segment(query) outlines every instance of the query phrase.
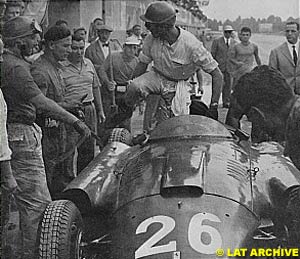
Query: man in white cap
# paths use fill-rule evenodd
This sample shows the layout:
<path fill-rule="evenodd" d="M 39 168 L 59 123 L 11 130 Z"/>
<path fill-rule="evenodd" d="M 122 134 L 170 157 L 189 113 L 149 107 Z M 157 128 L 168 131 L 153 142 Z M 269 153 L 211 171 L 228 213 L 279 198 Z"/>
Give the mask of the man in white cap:
<path fill-rule="evenodd" d="M 230 95 L 231 91 L 232 79 L 229 72 L 229 61 L 228 57 L 229 49 L 232 46 L 237 43 L 231 36 L 233 31 L 233 29 L 231 25 L 225 25 L 223 29 L 223 36 L 218 38 L 213 41 L 211 48 L 211 53 L 218 63 L 220 69 L 223 74 L 223 83 L 222 94 L 223 108 L 229 108 L 230 102 Z"/>
<path fill-rule="evenodd" d="M 128 37 L 125 42 L 123 46 L 123 51 L 116 52 L 112 52 L 106 59 L 104 63 L 105 74 L 102 77 L 102 79 L 110 81 L 111 85 L 115 85 L 115 89 L 110 89 L 104 88 L 102 92 L 105 97 L 103 99 L 105 113 L 107 116 L 107 121 L 109 125 L 110 123 L 111 116 L 110 107 L 112 103 L 111 96 L 111 92 L 113 91 L 115 95 L 116 99 L 116 104 L 118 105 L 120 100 L 124 95 L 127 89 L 128 82 L 132 79 L 134 71 L 139 61 L 136 55 L 139 47 L 140 41 L 135 37 Z M 130 118 L 129 120 L 124 121 L 121 126 L 129 130 L 130 132 Z"/>

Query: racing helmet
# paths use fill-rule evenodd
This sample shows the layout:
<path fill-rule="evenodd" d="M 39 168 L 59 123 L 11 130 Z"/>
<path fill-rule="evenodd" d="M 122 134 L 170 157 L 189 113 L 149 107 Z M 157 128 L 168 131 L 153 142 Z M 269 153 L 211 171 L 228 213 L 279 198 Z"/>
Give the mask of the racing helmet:
<path fill-rule="evenodd" d="M 173 6 L 168 3 L 164 1 L 156 1 L 152 3 L 147 7 L 145 14 L 141 15 L 140 17 L 144 22 L 160 24 L 164 23 L 169 20 L 175 16 L 176 16 L 176 11 L 173 7 Z"/>
<path fill-rule="evenodd" d="M 5 41 L 6 40 L 12 40 L 23 37 L 42 32 L 42 30 L 39 24 L 35 20 L 25 16 L 19 16 L 11 19 L 4 23 L 3 28 L 2 35 Z"/>

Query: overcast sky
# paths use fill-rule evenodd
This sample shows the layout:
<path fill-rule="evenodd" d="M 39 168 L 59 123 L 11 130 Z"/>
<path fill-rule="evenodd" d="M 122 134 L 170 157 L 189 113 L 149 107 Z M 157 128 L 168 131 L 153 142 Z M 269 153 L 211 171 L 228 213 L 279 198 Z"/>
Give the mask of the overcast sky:
<path fill-rule="evenodd" d="M 266 18 L 272 14 L 276 16 L 280 16 L 284 20 L 291 16 L 295 18 L 300 17 L 300 0 L 210 0 L 209 5 L 203 9 L 204 14 L 211 19 L 215 19 L 223 21 L 227 19 L 234 20 L 240 15 L 243 18 L 251 17 L 258 18 Z"/>

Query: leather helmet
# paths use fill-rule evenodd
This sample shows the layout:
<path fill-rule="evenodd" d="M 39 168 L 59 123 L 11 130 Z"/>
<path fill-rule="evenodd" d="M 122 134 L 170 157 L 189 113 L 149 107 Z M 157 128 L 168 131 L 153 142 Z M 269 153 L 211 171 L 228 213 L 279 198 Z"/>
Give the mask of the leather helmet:
<path fill-rule="evenodd" d="M 39 25 L 35 20 L 25 16 L 19 16 L 11 19 L 4 23 L 3 28 L 3 32 L 2 30 L 4 40 L 13 40 L 19 38 L 20 38 L 31 35 L 37 33 L 41 33 L 42 31 L 41 27 Z"/>
<path fill-rule="evenodd" d="M 145 22 L 160 24 L 164 23 L 172 18 L 176 15 L 176 11 L 173 7 L 173 6 L 168 3 L 164 1 L 155 1 L 148 6 L 144 15 L 141 15 L 140 18 Z"/>

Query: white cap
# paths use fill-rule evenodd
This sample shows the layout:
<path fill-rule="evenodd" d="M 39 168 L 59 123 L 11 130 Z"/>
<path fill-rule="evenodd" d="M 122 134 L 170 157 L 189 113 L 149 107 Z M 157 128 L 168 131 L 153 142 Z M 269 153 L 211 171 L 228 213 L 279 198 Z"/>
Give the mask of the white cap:
<path fill-rule="evenodd" d="M 124 44 L 127 45 L 140 45 L 140 40 L 139 40 L 135 37 L 131 37 L 133 36 L 126 38 L 126 40 Z"/>
<path fill-rule="evenodd" d="M 231 25 L 225 25 L 223 29 L 225 31 L 234 31 L 234 30 Z"/>

